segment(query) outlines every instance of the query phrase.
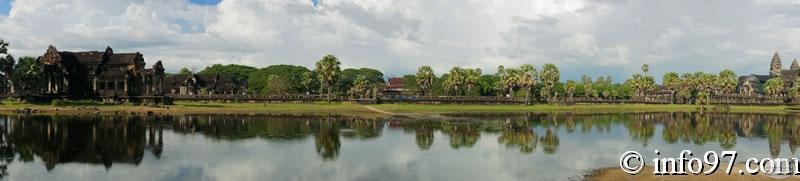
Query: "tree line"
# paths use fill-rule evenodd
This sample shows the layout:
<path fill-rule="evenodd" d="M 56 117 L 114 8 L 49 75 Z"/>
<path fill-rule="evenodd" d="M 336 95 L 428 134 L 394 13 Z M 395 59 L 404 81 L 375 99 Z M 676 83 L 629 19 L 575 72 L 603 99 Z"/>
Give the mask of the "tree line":
<path fill-rule="evenodd" d="M 675 72 L 664 73 L 660 89 L 650 71 L 649 64 L 642 65 L 642 71 L 633 75 L 621 83 L 614 83 L 611 76 L 601 76 L 594 78 L 588 75 L 582 75 L 580 81 L 568 80 L 563 83 L 560 79 L 560 69 L 554 64 L 544 64 L 540 69 L 531 64 L 524 64 L 518 67 L 499 66 L 495 74 L 484 74 L 480 68 L 464 68 L 457 66 L 444 73 L 439 75 L 429 66 L 420 66 L 416 73 L 402 76 L 405 92 L 416 95 L 443 96 L 487 96 L 524 97 L 527 105 L 539 101 L 553 101 L 559 98 L 571 99 L 577 97 L 600 99 L 627 99 L 650 96 L 657 90 L 665 91 L 674 102 L 708 104 L 712 95 L 727 95 L 736 93 L 737 74 L 727 68 L 717 74 L 701 72 L 679 74 Z M 385 85 L 384 74 L 378 70 L 369 68 L 348 69 L 340 70 L 341 62 L 334 55 L 326 55 L 317 62 L 313 70 L 301 66 L 289 65 L 274 65 L 259 69 L 242 65 L 224 65 L 218 64 L 207 67 L 198 73 L 203 74 L 221 73 L 231 75 L 248 83 L 249 91 L 266 95 L 285 94 L 314 94 L 347 95 L 355 97 L 367 97 Z M 781 77 L 775 77 L 763 85 L 754 85 L 753 92 L 762 90 L 769 95 L 778 94 L 784 92 L 799 96 L 796 86 L 784 90 Z"/>
<path fill-rule="evenodd" d="M 621 83 L 614 83 L 611 76 L 601 76 L 594 78 L 588 75 L 582 75 L 580 80 L 561 81 L 559 68 L 554 64 L 545 64 L 539 68 L 529 63 L 515 67 L 499 66 L 495 74 L 484 74 L 480 68 L 465 68 L 457 66 L 439 75 L 429 66 L 420 66 L 416 73 L 402 76 L 405 93 L 417 95 L 446 96 L 487 96 L 524 97 L 528 105 L 538 101 L 551 101 L 560 98 L 570 99 L 577 97 L 603 99 L 628 99 L 652 95 L 656 91 L 665 91 L 674 102 L 707 104 L 714 95 L 739 95 L 752 96 L 761 93 L 767 96 L 785 96 L 800 100 L 800 78 L 788 83 L 779 76 L 775 76 L 764 82 L 745 81 L 737 93 L 737 74 L 728 68 L 718 73 L 697 72 L 680 74 L 673 71 L 663 74 L 662 84 L 657 85 L 648 65 L 643 65 L 641 72 L 634 74 Z M 386 83 L 383 72 L 370 68 L 354 68 L 342 69 L 340 60 L 333 55 L 326 55 L 319 60 L 312 69 L 295 65 L 272 65 L 262 68 L 232 64 L 227 65 L 217 64 L 206 67 L 196 74 L 222 74 L 231 76 L 235 81 L 246 84 L 249 93 L 269 95 L 312 94 L 345 95 L 357 98 L 375 96 Z M 9 43 L 0 39 L 0 92 L 9 93 L 13 88 L 20 92 L 27 90 L 37 90 L 44 85 L 43 65 L 34 57 L 27 56 L 16 59 L 8 53 Z M 177 74 L 193 74 L 189 69 L 184 68 Z"/>

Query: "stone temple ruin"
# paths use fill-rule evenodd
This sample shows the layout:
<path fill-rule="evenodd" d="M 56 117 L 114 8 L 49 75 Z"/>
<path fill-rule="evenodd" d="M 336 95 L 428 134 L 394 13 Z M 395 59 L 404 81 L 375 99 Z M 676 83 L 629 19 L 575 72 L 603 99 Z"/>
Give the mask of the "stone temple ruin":
<path fill-rule="evenodd" d="M 780 77 L 784 82 L 785 87 L 791 87 L 796 79 L 800 76 L 800 65 L 797 59 L 794 59 L 789 69 L 782 69 L 782 62 L 779 54 L 775 52 L 771 60 L 769 74 L 767 75 L 760 75 L 754 74 L 741 76 L 739 77 L 737 89 L 738 89 L 740 94 L 748 96 L 756 95 L 758 93 L 763 93 L 763 90 L 759 90 L 765 82 L 771 78 L 776 77 Z"/>
<path fill-rule="evenodd" d="M 102 51 L 90 51 L 80 52 L 58 51 L 52 44 L 39 59 L 43 66 L 46 85 L 42 86 L 40 92 L 34 92 L 43 96 L 63 98 L 85 98 L 102 99 L 106 101 L 154 101 L 158 102 L 163 100 L 165 91 L 165 72 L 160 60 L 150 68 L 146 68 L 142 53 L 116 53 L 109 47 Z"/>

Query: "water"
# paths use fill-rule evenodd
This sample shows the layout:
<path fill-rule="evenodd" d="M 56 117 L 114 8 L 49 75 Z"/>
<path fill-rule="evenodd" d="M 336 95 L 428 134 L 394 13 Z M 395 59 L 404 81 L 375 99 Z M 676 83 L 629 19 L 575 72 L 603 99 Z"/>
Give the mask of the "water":
<path fill-rule="evenodd" d="M 2 140 L 0 147 L 0 173 L 5 180 L 429 180 L 433 181 L 462 180 L 556 180 L 579 179 L 591 170 L 616 166 L 620 155 L 627 150 L 637 150 L 652 159 L 655 148 L 667 155 L 677 155 L 680 150 L 689 149 L 695 152 L 737 150 L 741 162 L 746 157 L 798 157 L 795 153 L 800 141 L 800 118 L 789 115 L 667 113 L 619 114 L 585 115 L 564 114 L 454 115 L 448 120 L 420 120 L 396 118 L 364 119 L 345 117 L 261 116 L 206 115 L 190 116 L 1 116 Z"/>

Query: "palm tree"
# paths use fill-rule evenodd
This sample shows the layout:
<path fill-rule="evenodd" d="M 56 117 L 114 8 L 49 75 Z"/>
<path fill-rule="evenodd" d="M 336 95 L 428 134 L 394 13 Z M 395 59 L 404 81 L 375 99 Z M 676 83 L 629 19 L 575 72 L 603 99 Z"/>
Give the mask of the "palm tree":
<path fill-rule="evenodd" d="M 367 84 L 368 84 L 368 81 L 366 77 L 364 76 L 357 76 L 354 82 L 354 84 L 350 91 L 351 95 L 352 98 L 354 93 L 355 95 L 354 99 L 355 98 L 364 98 L 364 96 L 368 90 L 369 88 Z"/>
<path fill-rule="evenodd" d="M 715 83 L 714 83 L 717 78 L 716 74 L 707 73 L 703 72 L 696 72 L 693 77 L 692 83 L 694 86 L 697 93 L 695 100 L 697 104 L 703 105 L 710 104 L 710 100 L 711 94 L 715 87 Z"/>
<path fill-rule="evenodd" d="M 443 82 L 443 87 L 444 87 L 446 91 L 456 91 L 455 94 L 460 95 L 463 88 L 465 73 L 465 71 L 461 68 L 457 66 L 455 67 L 454 67 L 450 70 L 448 75 Z"/>
<path fill-rule="evenodd" d="M 501 92 L 505 92 L 509 95 L 513 95 L 516 87 L 519 87 L 519 80 L 517 80 L 521 77 L 518 75 L 520 71 L 518 69 L 512 68 L 505 68 L 503 65 L 499 66 L 496 75 L 500 80 L 500 81 L 497 85 L 497 89 Z"/>
<path fill-rule="evenodd" d="M 582 75 L 582 77 L 581 79 L 583 84 L 584 90 L 584 97 L 588 98 L 592 96 L 593 87 L 592 86 L 593 82 L 591 77 L 587 75 Z"/>
<path fill-rule="evenodd" d="M 477 84 L 479 79 L 482 74 L 482 73 L 481 69 L 477 68 L 473 69 L 465 69 L 464 76 L 464 83 L 467 88 L 467 92 L 470 92 Z"/>
<path fill-rule="evenodd" d="M 730 94 L 735 92 L 737 83 L 737 74 L 732 71 L 728 69 L 726 69 L 720 72 L 718 77 L 719 79 L 718 84 L 718 88 L 720 91 L 720 93 L 726 94 Z"/>
<path fill-rule="evenodd" d="M 418 69 L 418 71 L 416 74 L 416 81 L 419 87 L 419 89 L 422 95 L 424 95 L 428 94 L 435 80 L 435 75 L 431 67 L 427 66 L 423 66 Z"/>
<path fill-rule="evenodd" d="M 544 85 L 544 86 L 541 91 L 542 97 L 543 97 L 549 100 L 552 96 L 552 92 L 554 91 L 554 87 L 559 81 L 560 77 L 560 73 L 556 65 L 552 64 L 545 64 L 543 67 L 542 72 L 540 78 Z"/>
<path fill-rule="evenodd" d="M 569 98 L 572 99 L 573 96 L 576 88 L 576 84 L 575 81 L 571 80 L 568 80 L 566 83 L 565 88 Z"/>
<path fill-rule="evenodd" d="M 800 79 L 795 79 L 788 91 L 788 93 L 791 98 L 793 102 L 797 102 L 800 101 L 800 100 L 797 99 L 800 98 Z"/>
<path fill-rule="evenodd" d="M 532 92 L 533 92 L 533 88 L 537 83 L 538 78 L 538 74 L 534 66 L 530 64 L 523 64 L 519 69 L 516 80 L 518 81 L 517 85 L 518 85 L 525 91 L 526 95 L 526 104 L 531 105 L 533 101 L 533 97 Z"/>
<path fill-rule="evenodd" d="M 339 77 L 341 72 L 340 63 L 336 57 L 332 55 L 326 55 L 320 60 L 316 63 L 316 68 L 314 72 L 316 72 L 318 76 L 319 81 L 323 86 L 327 88 L 328 95 L 327 96 L 330 103 L 331 99 L 332 88 L 337 81 Z"/>
<path fill-rule="evenodd" d="M 771 96 L 774 96 L 779 94 L 782 93 L 784 85 L 782 78 L 779 76 L 778 76 L 768 79 L 764 85 L 764 89 L 767 94 Z"/>
<path fill-rule="evenodd" d="M 312 91 L 312 86 L 313 88 L 316 82 L 316 76 L 314 72 L 310 71 L 308 72 L 303 73 L 303 77 L 302 82 L 303 85 L 306 89 L 307 94 L 310 94 Z"/>
<path fill-rule="evenodd" d="M 671 100 L 673 104 L 674 103 L 675 97 L 676 92 L 681 88 L 681 82 L 680 78 L 678 74 L 674 72 L 669 72 L 665 74 L 664 75 L 662 80 L 662 84 L 670 91 Z"/>
<path fill-rule="evenodd" d="M 644 74 L 640 74 L 638 73 L 634 74 L 630 80 L 628 82 L 634 90 L 636 96 L 645 96 L 646 92 L 650 91 L 655 88 L 655 81 L 653 77 L 648 74 L 647 74 L 649 70 L 649 66 L 645 63 L 642 67 L 642 69 Z"/>

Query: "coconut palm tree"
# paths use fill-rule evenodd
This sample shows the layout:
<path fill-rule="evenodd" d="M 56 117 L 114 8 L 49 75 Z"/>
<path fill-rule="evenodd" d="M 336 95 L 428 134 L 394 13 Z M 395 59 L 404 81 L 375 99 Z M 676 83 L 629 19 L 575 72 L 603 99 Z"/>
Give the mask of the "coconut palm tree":
<path fill-rule="evenodd" d="M 328 99 L 329 103 L 331 101 L 331 97 L 332 89 L 335 85 L 341 73 L 340 63 L 336 57 L 332 55 L 326 55 L 320 60 L 316 64 L 316 68 L 314 72 L 316 72 L 320 83 L 327 89 Z"/>
<path fill-rule="evenodd" d="M 426 96 L 429 92 L 435 80 L 435 75 L 433 71 L 430 66 L 423 66 L 418 69 L 418 71 L 416 74 L 416 81 L 418 85 L 421 94 Z"/>

